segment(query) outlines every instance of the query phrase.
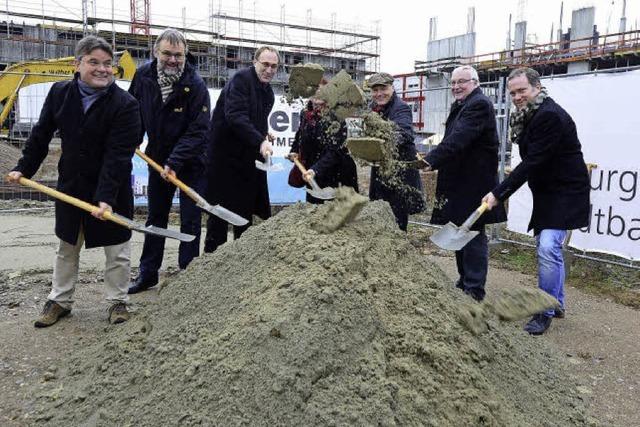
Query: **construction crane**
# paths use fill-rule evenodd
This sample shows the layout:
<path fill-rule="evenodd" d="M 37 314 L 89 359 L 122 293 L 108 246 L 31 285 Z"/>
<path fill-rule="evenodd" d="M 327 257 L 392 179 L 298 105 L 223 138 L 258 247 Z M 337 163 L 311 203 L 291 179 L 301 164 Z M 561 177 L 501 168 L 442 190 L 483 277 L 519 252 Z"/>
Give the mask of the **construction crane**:
<path fill-rule="evenodd" d="M 130 0 L 131 26 L 131 33 L 137 34 L 150 35 L 150 0 Z"/>
<path fill-rule="evenodd" d="M 70 79 L 74 74 L 76 69 L 74 57 L 66 57 L 57 59 L 23 62 L 17 63 L 8 67 L 0 73 L 0 103 L 2 103 L 2 109 L 0 113 L 0 124 L 4 123 L 8 116 L 17 98 L 20 89 L 33 84 L 58 81 Z M 118 79 L 131 80 L 136 70 L 136 66 L 135 62 L 128 51 L 123 51 L 119 56 L 118 64 L 113 67 L 114 76 Z"/>

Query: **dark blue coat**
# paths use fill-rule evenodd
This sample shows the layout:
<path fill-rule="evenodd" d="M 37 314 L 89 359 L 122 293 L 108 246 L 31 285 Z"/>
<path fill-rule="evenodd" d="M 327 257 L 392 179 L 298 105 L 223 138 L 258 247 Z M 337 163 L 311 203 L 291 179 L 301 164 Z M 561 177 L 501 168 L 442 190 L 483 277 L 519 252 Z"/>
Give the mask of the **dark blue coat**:
<path fill-rule="evenodd" d="M 302 111 L 300 124 L 290 151 L 299 154 L 306 168 L 316 171 L 316 181 L 320 187 L 331 187 L 336 188 L 341 185 L 351 187 L 358 191 L 357 174 L 356 165 L 346 149 L 346 124 L 342 121 L 342 126 L 336 135 L 331 136 L 328 132 L 330 120 L 323 119 L 321 114 L 313 111 L 313 107 L 309 104 L 306 109 Z M 322 202 L 307 193 L 306 200 L 313 203 Z"/>
<path fill-rule="evenodd" d="M 483 94 L 480 88 L 475 88 L 462 103 L 454 103 L 446 122 L 446 128 L 443 141 L 427 154 L 425 159 L 438 174 L 434 206 L 431 222 L 435 224 L 445 224 L 450 221 L 460 226 L 472 212 L 480 206 L 482 198 L 498 184 L 498 153 L 499 145 L 493 104 L 490 99 Z M 482 225 L 506 221 L 505 209 L 501 204 L 479 218 L 473 228 L 478 230 Z"/>
<path fill-rule="evenodd" d="M 389 185 L 380 179 L 377 166 L 371 169 L 371 176 L 369 196 L 371 200 L 385 200 L 391 205 L 395 212 L 402 211 L 412 214 L 422 211 L 424 207 L 424 200 L 422 194 L 422 187 L 418 169 L 405 169 L 399 173 L 399 180 L 405 188 L 398 188 L 397 184 Z M 412 115 L 411 108 L 394 93 L 391 99 L 384 107 L 380 113 L 382 117 L 395 123 L 397 128 L 395 141 L 398 151 L 398 161 L 416 161 L 416 150 L 414 142 L 414 133 L 412 125 Z"/>
<path fill-rule="evenodd" d="M 139 102 L 143 128 L 138 142 L 141 143 L 144 132 L 148 134 L 148 144 L 145 150 L 146 154 L 161 165 L 167 165 L 179 175 L 183 168 L 203 170 L 205 162 L 204 158 L 210 114 L 210 98 L 206 85 L 195 69 L 192 56 L 188 54 L 182 77 L 173 85 L 173 90 L 164 104 L 157 78 L 157 59 L 140 67 L 134 76 L 129 91 Z"/>
<path fill-rule="evenodd" d="M 528 229 L 538 233 L 543 229 L 553 229 L 570 230 L 587 226 L 589 222 L 590 186 L 588 171 L 583 158 L 575 124 L 569 114 L 550 98 L 546 98 L 523 131 L 517 142 L 522 161 L 501 184 L 491 191 L 500 200 L 505 200 L 527 181 L 533 195 L 533 210 Z"/>
<path fill-rule="evenodd" d="M 270 208 L 266 172 L 260 170 L 255 167 L 255 160 L 265 161 L 259 153 L 260 144 L 266 139 L 268 132 L 268 118 L 274 102 L 274 94 L 270 85 L 260 82 L 253 66 L 236 72 L 223 89 L 216 104 L 211 121 L 209 146 L 207 152 L 208 163 L 207 172 L 207 189 L 206 196 L 210 203 L 218 203 L 249 220 L 254 213 L 264 219 L 270 217 Z"/>
<path fill-rule="evenodd" d="M 60 132 L 62 153 L 58 166 L 57 190 L 95 205 L 101 202 L 109 203 L 116 213 L 132 219 L 133 211 L 133 199 L 131 183 L 131 161 L 140 131 L 138 104 L 135 99 L 114 83 L 109 88 L 107 93 L 92 104 L 88 111 L 84 114 L 76 76 L 74 80 L 55 83 L 47 95 L 43 108 L 23 151 L 23 155 L 15 169 L 28 178 L 34 175 L 47 155 L 49 144 L 56 130 Z M 131 239 L 131 231 L 112 222 L 99 220 L 82 210 L 64 202 L 56 201 L 56 235 L 66 243 L 76 244 L 81 224 L 83 226 L 86 248 L 119 244 Z"/>

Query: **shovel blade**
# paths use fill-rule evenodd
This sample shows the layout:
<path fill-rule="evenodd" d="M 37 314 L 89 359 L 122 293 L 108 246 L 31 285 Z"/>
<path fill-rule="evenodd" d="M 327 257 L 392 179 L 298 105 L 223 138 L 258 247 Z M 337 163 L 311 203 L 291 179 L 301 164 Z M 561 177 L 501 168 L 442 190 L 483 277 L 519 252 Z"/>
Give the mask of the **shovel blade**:
<path fill-rule="evenodd" d="M 336 197 L 335 190 L 332 188 L 325 188 L 317 190 L 307 188 L 306 190 L 308 194 L 318 199 L 325 200 L 331 200 L 335 198 Z"/>
<path fill-rule="evenodd" d="M 476 231 L 471 231 L 457 226 L 451 222 L 449 222 L 430 237 L 431 241 L 442 249 L 455 251 L 460 250 L 480 232 Z"/>
<path fill-rule="evenodd" d="M 121 223 L 125 223 L 128 228 L 135 231 L 160 237 L 170 238 L 185 242 L 190 242 L 194 240 L 196 236 L 175 231 L 154 226 L 145 226 L 116 213 L 111 213 L 112 216 L 118 219 Z"/>
<path fill-rule="evenodd" d="M 214 215 L 222 219 L 235 226 L 243 226 L 248 224 L 248 220 L 233 212 L 219 205 L 211 205 L 205 202 L 204 204 L 198 204 L 198 206 L 209 213 Z"/>

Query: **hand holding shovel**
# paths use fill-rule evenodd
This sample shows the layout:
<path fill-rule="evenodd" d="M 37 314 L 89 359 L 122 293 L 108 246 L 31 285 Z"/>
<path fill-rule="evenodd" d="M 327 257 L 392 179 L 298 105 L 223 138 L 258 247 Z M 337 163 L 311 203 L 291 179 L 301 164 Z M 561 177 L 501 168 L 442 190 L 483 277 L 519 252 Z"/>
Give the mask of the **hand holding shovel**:
<path fill-rule="evenodd" d="M 307 170 L 298 159 L 297 157 L 294 157 L 293 160 L 296 165 L 300 170 L 304 179 L 311 185 L 311 189 L 307 188 L 306 190 L 309 194 L 318 199 L 326 200 L 335 199 L 335 189 L 330 187 L 320 188 L 316 181 L 314 177 L 315 173 L 311 170 Z"/>
<path fill-rule="evenodd" d="M 430 237 L 430 240 L 435 244 L 443 249 L 456 251 L 461 249 L 479 233 L 478 231 L 471 231 L 470 228 L 488 208 L 487 202 L 483 202 L 464 222 L 460 227 L 451 222 L 448 223 Z"/>
<path fill-rule="evenodd" d="M 257 168 L 266 172 L 278 172 L 284 169 L 281 164 L 272 164 L 272 155 L 273 151 L 271 145 L 271 143 L 273 136 L 269 134 L 268 136 L 268 140 L 263 141 L 260 147 L 260 154 L 265 158 L 265 162 L 260 162 L 259 160 L 255 160 L 256 169 Z"/>

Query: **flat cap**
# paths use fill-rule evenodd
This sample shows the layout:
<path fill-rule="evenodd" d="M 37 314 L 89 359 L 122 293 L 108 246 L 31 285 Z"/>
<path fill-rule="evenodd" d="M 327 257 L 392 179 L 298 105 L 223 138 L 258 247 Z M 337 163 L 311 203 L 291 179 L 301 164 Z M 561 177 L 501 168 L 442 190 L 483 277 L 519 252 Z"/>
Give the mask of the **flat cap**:
<path fill-rule="evenodd" d="M 372 87 L 378 85 L 388 85 L 393 84 L 394 80 L 394 79 L 390 74 L 386 73 L 382 72 L 384 73 L 377 73 L 372 75 L 369 79 L 367 83 L 368 87 Z"/>

